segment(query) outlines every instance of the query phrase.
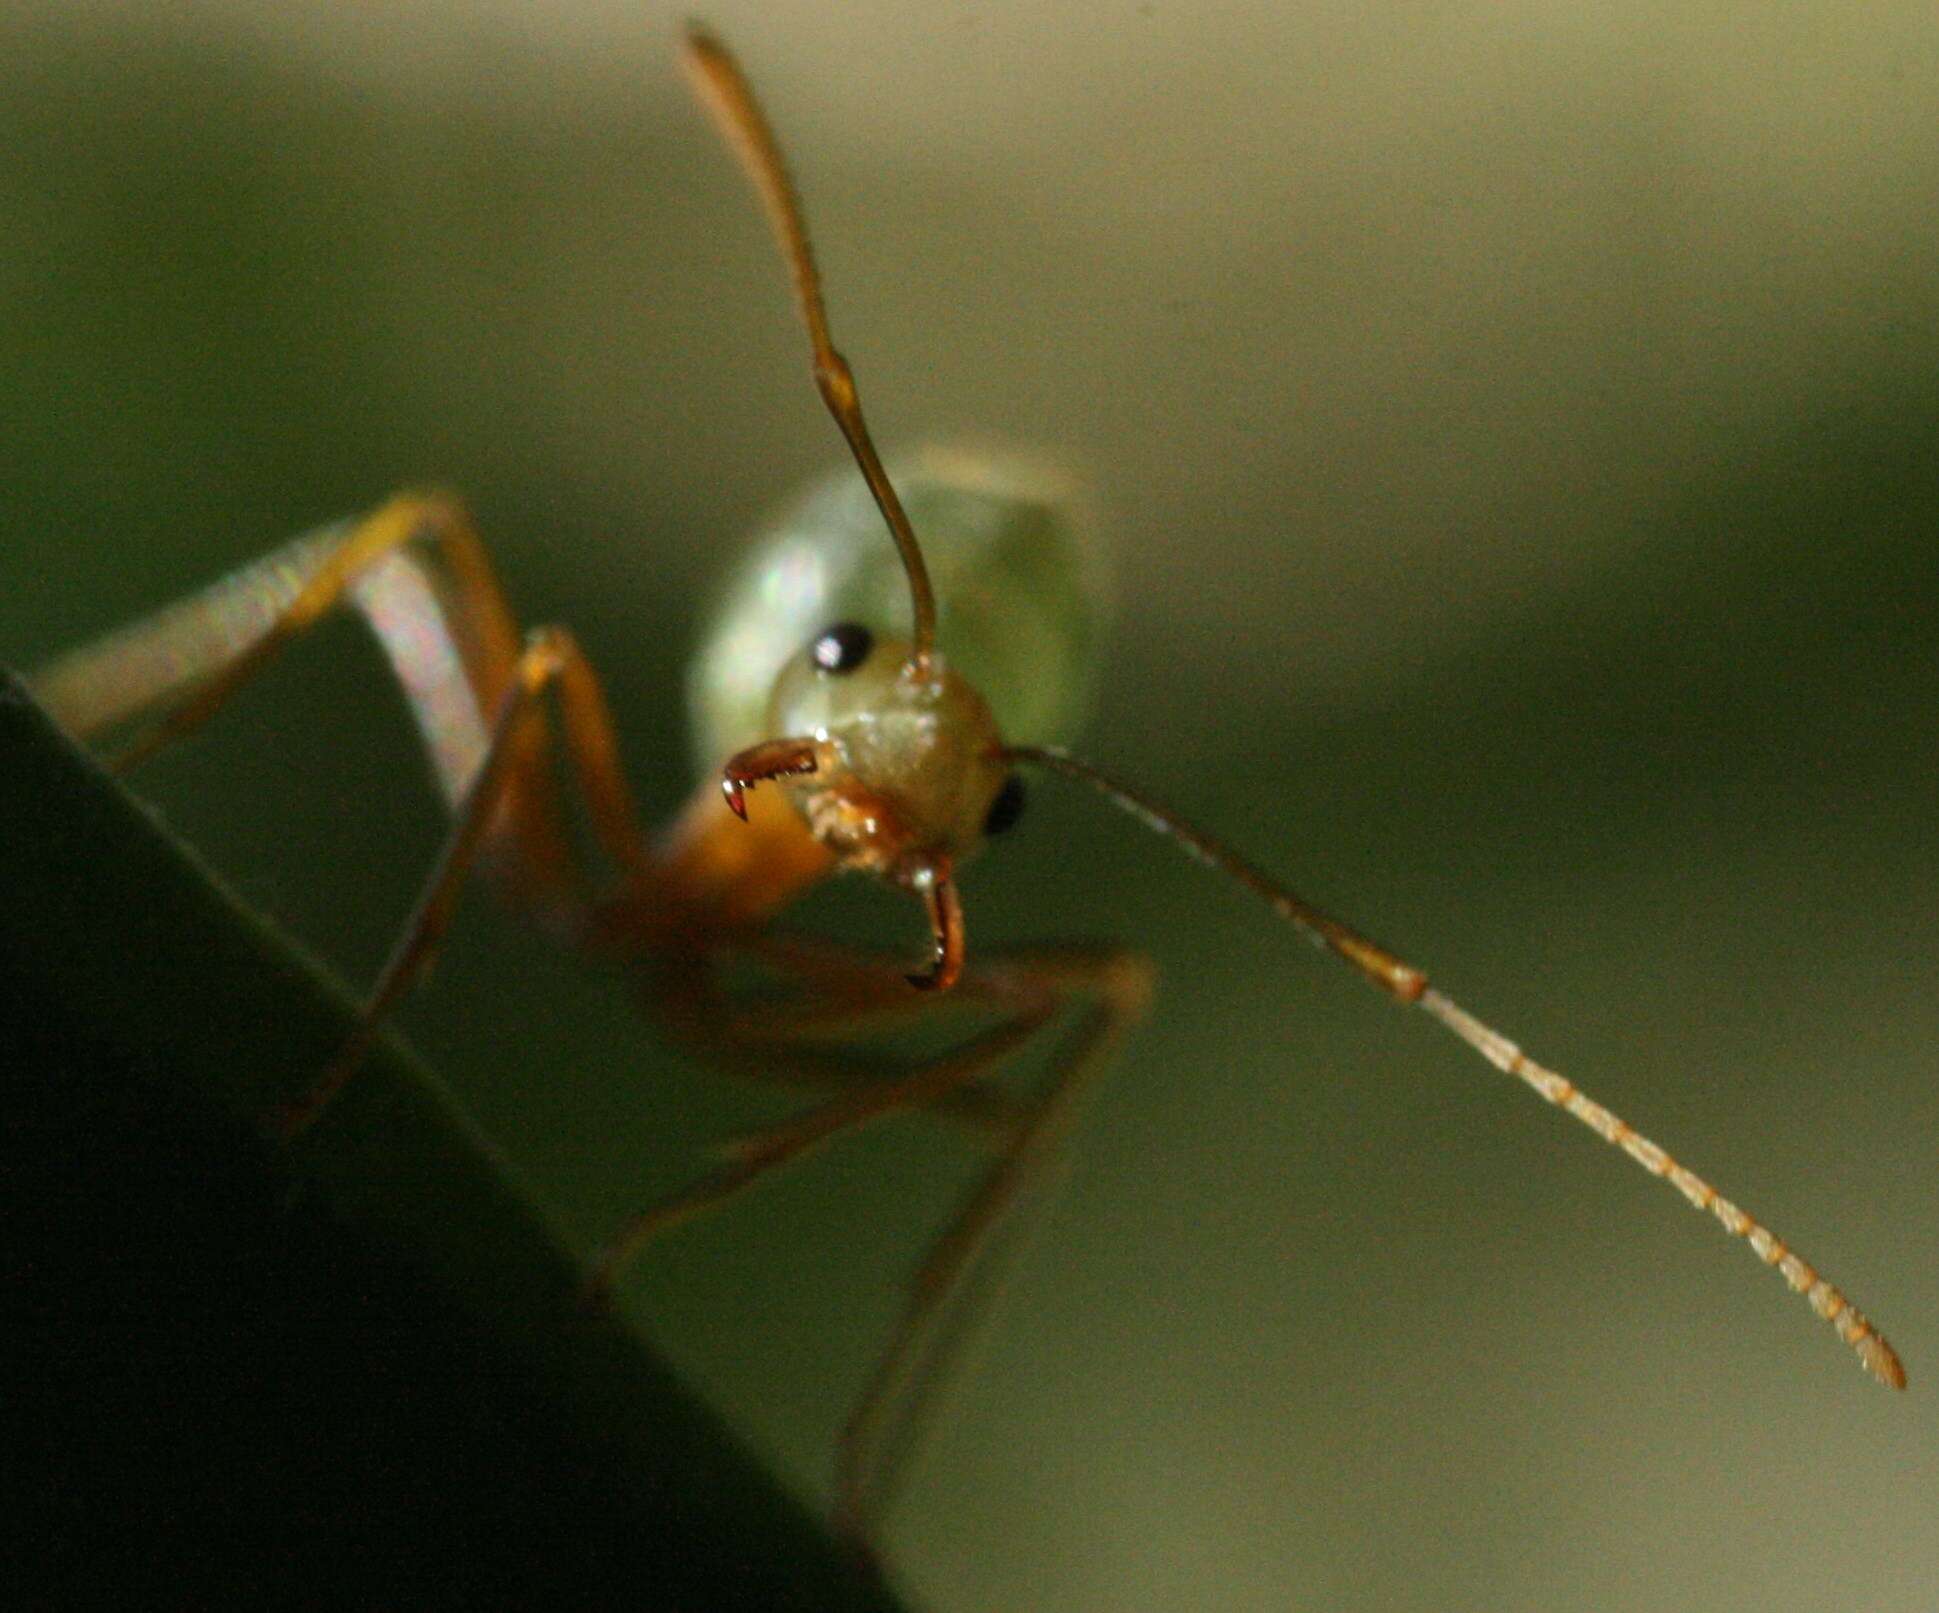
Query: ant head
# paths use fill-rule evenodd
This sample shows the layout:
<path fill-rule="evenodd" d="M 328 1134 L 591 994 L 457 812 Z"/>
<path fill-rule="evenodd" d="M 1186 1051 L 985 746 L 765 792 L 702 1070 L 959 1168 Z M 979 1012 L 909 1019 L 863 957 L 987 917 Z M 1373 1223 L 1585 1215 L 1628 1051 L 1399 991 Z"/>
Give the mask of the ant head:
<path fill-rule="evenodd" d="M 827 628 L 788 660 L 777 678 L 769 707 L 770 732 L 813 738 L 815 767 L 788 776 L 786 785 L 814 835 L 846 865 L 918 886 L 927 871 L 958 862 L 979 844 L 1009 775 L 995 723 L 982 696 L 937 655 L 920 664 L 906 642 L 877 637 L 860 624 L 843 623 Z"/>
<path fill-rule="evenodd" d="M 738 753 L 724 766 L 723 787 L 729 805 L 745 818 L 744 790 L 769 779 L 782 783 L 813 835 L 846 867 L 875 873 L 919 895 L 928 907 L 935 939 L 934 963 L 929 974 L 909 977 L 918 986 L 941 989 L 954 983 L 963 962 L 963 923 L 953 878 L 954 868 L 989 836 L 1009 829 L 1021 813 L 1023 794 L 1010 766 L 1019 754 L 1004 747 L 988 705 L 972 685 L 933 653 L 925 658 L 904 640 L 881 639 L 859 624 L 841 622 L 824 630 L 785 663 L 775 682 L 768 713 L 770 731 L 794 737 L 771 740 Z"/>

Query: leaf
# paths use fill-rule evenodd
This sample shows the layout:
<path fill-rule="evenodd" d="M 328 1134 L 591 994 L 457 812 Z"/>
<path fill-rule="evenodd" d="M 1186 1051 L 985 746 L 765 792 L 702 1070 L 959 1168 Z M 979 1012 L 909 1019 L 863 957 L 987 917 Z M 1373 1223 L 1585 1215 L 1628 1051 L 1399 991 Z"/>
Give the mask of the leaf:
<path fill-rule="evenodd" d="M 20 1535 L 5 1555 L 58 1596 L 128 1595 L 411 1606 L 623 1595 L 631 1607 L 893 1609 L 894 1599 L 740 1448 L 625 1322 L 580 1304 L 580 1265 L 525 1186 L 408 1048 L 389 1036 L 323 1120 L 286 1148 L 264 1135 L 257 1118 L 307 1088 L 348 1032 L 353 1001 L 345 989 L 242 905 L 124 789 L 67 741 L 10 677 L 0 687 L 0 1247 L 6 1273 L 7 1383 L 27 1426 L 8 1451 L 32 1498 L 3 1515 Z"/>

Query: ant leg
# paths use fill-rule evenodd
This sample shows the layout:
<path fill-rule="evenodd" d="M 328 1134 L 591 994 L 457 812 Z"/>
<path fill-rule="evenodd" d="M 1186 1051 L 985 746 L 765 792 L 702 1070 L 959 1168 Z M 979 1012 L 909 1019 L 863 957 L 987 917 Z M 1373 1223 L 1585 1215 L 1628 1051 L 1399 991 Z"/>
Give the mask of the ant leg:
<path fill-rule="evenodd" d="M 604 850 L 629 874 L 644 879 L 651 867 L 617 765 L 611 724 L 595 674 L 569 631 L 554 627 L 533 630 L 511 668 L 511 684 L 491 729 L 484 752 L 416 904 L 360 1012 L 357 1027 L 321 1079 L 307 1093 L 278 1112 L 278 1129 L 286 1139 L 309 1124 L 351 1077 L 367 1055 L 382 1020 L 424 974 L 447 930 L 465 879 L 494 822 L 517 785 L 526 737 L 545 717 L 538 703 L 547 690 L 556 692 L 568 758 Z"/>
<path fill-rule="evenodd" d="M 460 799 L 487 743 L 489 716 L 509 685 L 521 642 L 480 539 L 456 497 L 402 492 L 363 518 L 309 531 L 196 593 L 55 660 L 29 680 L 40 703 L 78 740 L 118 737 L 110 762 L 124 773 L 199 727 L 292 640 L 347 599 L 362 608 L 404 689 L 450 804 Z M 519 811 L 518 840 L 532 866 L 556 874 L 564 862 L 561 835 L 536 796 Z"/>
<path fill-rule="evenodd" d="M 664 965 L 656 983 L 656 1016 L 694 1056 L 734 1077 L 793 1090 L 845 1091 L 895 1080 L 908 1070 L 908 1058 L 858 1047 L 859 1040 L 935 1019 L 938 1004 L 909 990 L 899 959 L 823 938 L 755 933 L 734 938 L 732 949 L 774 972 L 787 989 L 755 999 L 723 990 L 715 960 L 704 956 L 670 972 Z M 921 1109 L 989 1139 L 1008 1140 L 1028 1116 L 1027 1105 L 991 1083 L 976 1082 L 950 1088 Z M 972 977 L 955 992 L 952 1007 L 1006 1006 L 1007 998 L 990 1005 Z"/>
<path fill-rule="evenodd" d="M 836 1480 L 836 1517 L 840 1529 L 865 1548 L 870 1526 L 917 1441 L 949 1363 L 968 1333 L 978 1296 L 965 1280 L 985 1269 L 990 1237 L 1065 1136 L 1082 1096 L 1144 1013 L 1153 987 L 1152 966 L 1141 956 L 1118 948 L 1070 946 L 981 960 L 966 972 L 951 997 L 1003 1011 L 995 1025 L 934 1059 L 842 1094 L 733 1145 L 728 1161 L 625 1223 L 595 1262 L 587 1291 L 605 1301 L 626 1266 L 653 1236 L 728 1199 L 767 1173 L 842 1133 L 892 1113 L 915 1110 L 969 1119 L 999 1143 L 998 1158 L 924 1260 L 893 1335 L 842 1433 Z M 756 937 L 740 943 L 753 957 L 803 980 L 811 997 L 803 1021 L 810 1037 L 898 1018 L 930 1018 L 942 1004 L 932 997 L 913 997 L 891 963 L 848 948 L 796 938 Z M 688 982 L 667 992 L 687 1010 L 672 1017 L 715 1027 L 701 1050 L 751 1065 L 764 1058 L 781 1060 L 784 1081 L 808 1051 L 781 1039 L 792 1003 L 767 1004 L 757 1035 L 738 1038 L 727 1027 L 735 1016 L 722 996 Z M 1093 1000 L 1052 1060 L 1048 1092 L 1022 1106 L 988 1083 L 1071 1002 Z M 973 1097 L 991 1113 L 960 1115 L 950 1106 Z M 832 991 L 834 1009 L 813 1001 Z"/>
<path fill-rule="evenodd" d="M 455 808 L 469 788 L 489 739 L 490 717 L 513 684 L 521 637 L 483 544 L 460 502 L 445 494 L 402 493 L 364 517 L 306 533 L 197 593 L 58 659 L 29 680 L 37 696 L 61 725 L 83 740 L 122 735 L 112 761 L 125 771 L 202 725 L 290 641 L 345 601 L 355 605 L 371 627 L 403 688 L 447 801 Z M 521 778 L 492 837 L 509 843 L 515 855 L 497 864 L 522 896 L 539 904 L 565 887 L 571 859 L 555 792 L 532 740 L 524 740 L 516 766 Z"/>
<path fill-rule="evenodd" d="M 720 1203 L 775 1168 L 785 1165 L 839 1134 L 897 1111 L 937 1105 L 946 1095 L 988 1075 L 1042 1027 L 1055 1004 L 1032 1002 L 959 1046 L 898 1077 L 846 1092 L 760 1132 L 728 1144 L 726 1162 L 686 1187 L 668 1195 L 624 1223 L 595 1262 L 588 1284 L 589 1297 L 606 1302 L 624 1269 L 652 1237 Z"/>
<path fill-rule="evenodd" d="M 1052 1057 L 1049 1082 L 1028 1125 L 1013 1138 L 931 1248 L 910 1284 L 902 1315 L 838 1441 L 835 1518 L 837 1530 L 866 1549 L 874 1525 L 928 1424 L 949 1368 L 987 1305 L 993 1237 L 1009 1212 L 1053 1159 L 1076 1117 L 1080 1100 L 1107 1068 L 1147 1009 L 1155 983 L 1155 967 L 1142 955 L 1116 946 L 1037 948 L 983 963 L 980 973 L 989 985 L 1044 1002 L 1041 1024 L 1074 999 L 1089 996 L 1091 1004 Z"/>
<path fill-rule="evenodd" d="M 462 505 L 447 495 L 402 493 L 361 519 L 305 534 L 200 592 L 54 662 L 32 681 L 36 693 L 58 721 L 82 739 L 136 728 L 118 760 L 131 766 L 205 722 L 286 643 L 347 599 L 365 616 L 402 687 L 455 820 L 431 876 L 344 1049 L 317 1086 L 278 1116 L 285 1136 L 308 1123 L 357 1069 L 384 1015 L 423 974 L 470 865 L 483 859 L 520 904 L 580 944 L 595 903 L 562 816 L 547 724 L 524 720 L 543 689 L 556 686 L 565 753 L 596 840 L 634 893 L 650 880 L 653 868 L 622 773 L 612 726 L 596 677 L 571 636 L 556 628 L 533 634 L 523 643 L 484 546 Z"/>
<path fill-rule="evenodd" d="M 368 515 L 307 532 L 196 593 L 56 660 L 31 680 L 41 702 L 77 737 L 88 738 L 139 719 L 151 725 L 123 751 L 132 766 L 211 717 L 276 651 L 335 607 L 355 580 L 386 555 L 422 540 L 437 546 L 450 574 L 463 631 L 451 635 L 470 683 L 487 702 L 503 690 L 518 649 L 518 634 L 478 537 L 461 505 L 447 494 L 399 494 Z"/>

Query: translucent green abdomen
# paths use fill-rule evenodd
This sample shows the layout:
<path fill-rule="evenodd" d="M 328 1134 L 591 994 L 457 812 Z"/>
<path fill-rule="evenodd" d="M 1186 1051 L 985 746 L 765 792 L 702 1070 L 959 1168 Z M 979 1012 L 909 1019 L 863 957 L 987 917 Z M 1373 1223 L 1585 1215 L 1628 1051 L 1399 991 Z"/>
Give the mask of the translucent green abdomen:
<path fill-rule="evenodd" d="M 1057 744 L 1069 740 L 1088 708 L 1106 612 L 1100 568 L 1072 487 L 1042 468 L 986 454 L 932 448 L 889 468 L 922 545 L 938 601 L 938 642 L 945 659 L 984 695 L 1008 743 Z M 769 694 L 783 662 L 826 627 L 842 621 L 858 621 L 883 636 L 906 638 L 911 623 L 907 583 L 883 520 L 852 464 L 810 489 L 773 521 L 725 581 L 687 681 L 697 760 L 706 769 L 745 746 L 777 736 L 764 732 Z"/>

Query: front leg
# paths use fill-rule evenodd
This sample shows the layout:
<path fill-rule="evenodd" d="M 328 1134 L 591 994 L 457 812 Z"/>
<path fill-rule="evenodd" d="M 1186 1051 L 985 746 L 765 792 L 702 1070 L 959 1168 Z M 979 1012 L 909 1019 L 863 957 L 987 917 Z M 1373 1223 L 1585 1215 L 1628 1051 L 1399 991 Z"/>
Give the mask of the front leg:
<path fill-rule="evenodd" d="M 517 903 L 573 942 L 583 940 L 598 895 L 567 829 L 552 760 L 558 742 L 600 848 L 633 892 L 646 889 L 655 873 L 620 766 L 612 725 L 596 678 L 569 633 L 545 628 L 521 638 L 485 550 L 461 505 L 446 495 L 400 494 L 363 519 L 306 534 L 199 593 L 60 659 L 30 682 L 55 719 L 84 740 L 120 736 L 119 762 L 131 766 L 204 723 L 284 646 L 343 603 L 353 605 L 371 626 L 406 697 L 453 816 L 452 828 L 409 919 L 364 1007 L 358 1031 L 310 1096 L 278 1118 L 284 1133 L 311 1120 L 360 1063 L 378 1025 L 427 968 L 468 871 L 483 861 Z M 553 693 L 561 720 L 556 735 L 540 703 Z"/>
<path fill-rule="evenodd" d="M 603 765 L 613 754 L 610 722 L 591 666 L 569 631 L 557 627 L 533 630 L 513 667 L 513 679 L 471 785 L 457 805 L 447 837 L 406 923 L 362 1007 L 354 1033 L 315 1087 L 277 1116 L 277 1129 L 285 1138 L 306 1127 L 360 1067 L 383 1020 L 426 973 L 449 926 L 464 883 L 492 827 L 508 803 L 515 801 L 521 746 L 535 733 L 543 738 L 541 698 L 556 690 L 564 718 L 563 733 L 596 829 L 602 829 L 608 853 L 630 877 L 627 889 L 639 891 L 652 876 L 649 855 L 639 838 L 619 774 Z"/>

